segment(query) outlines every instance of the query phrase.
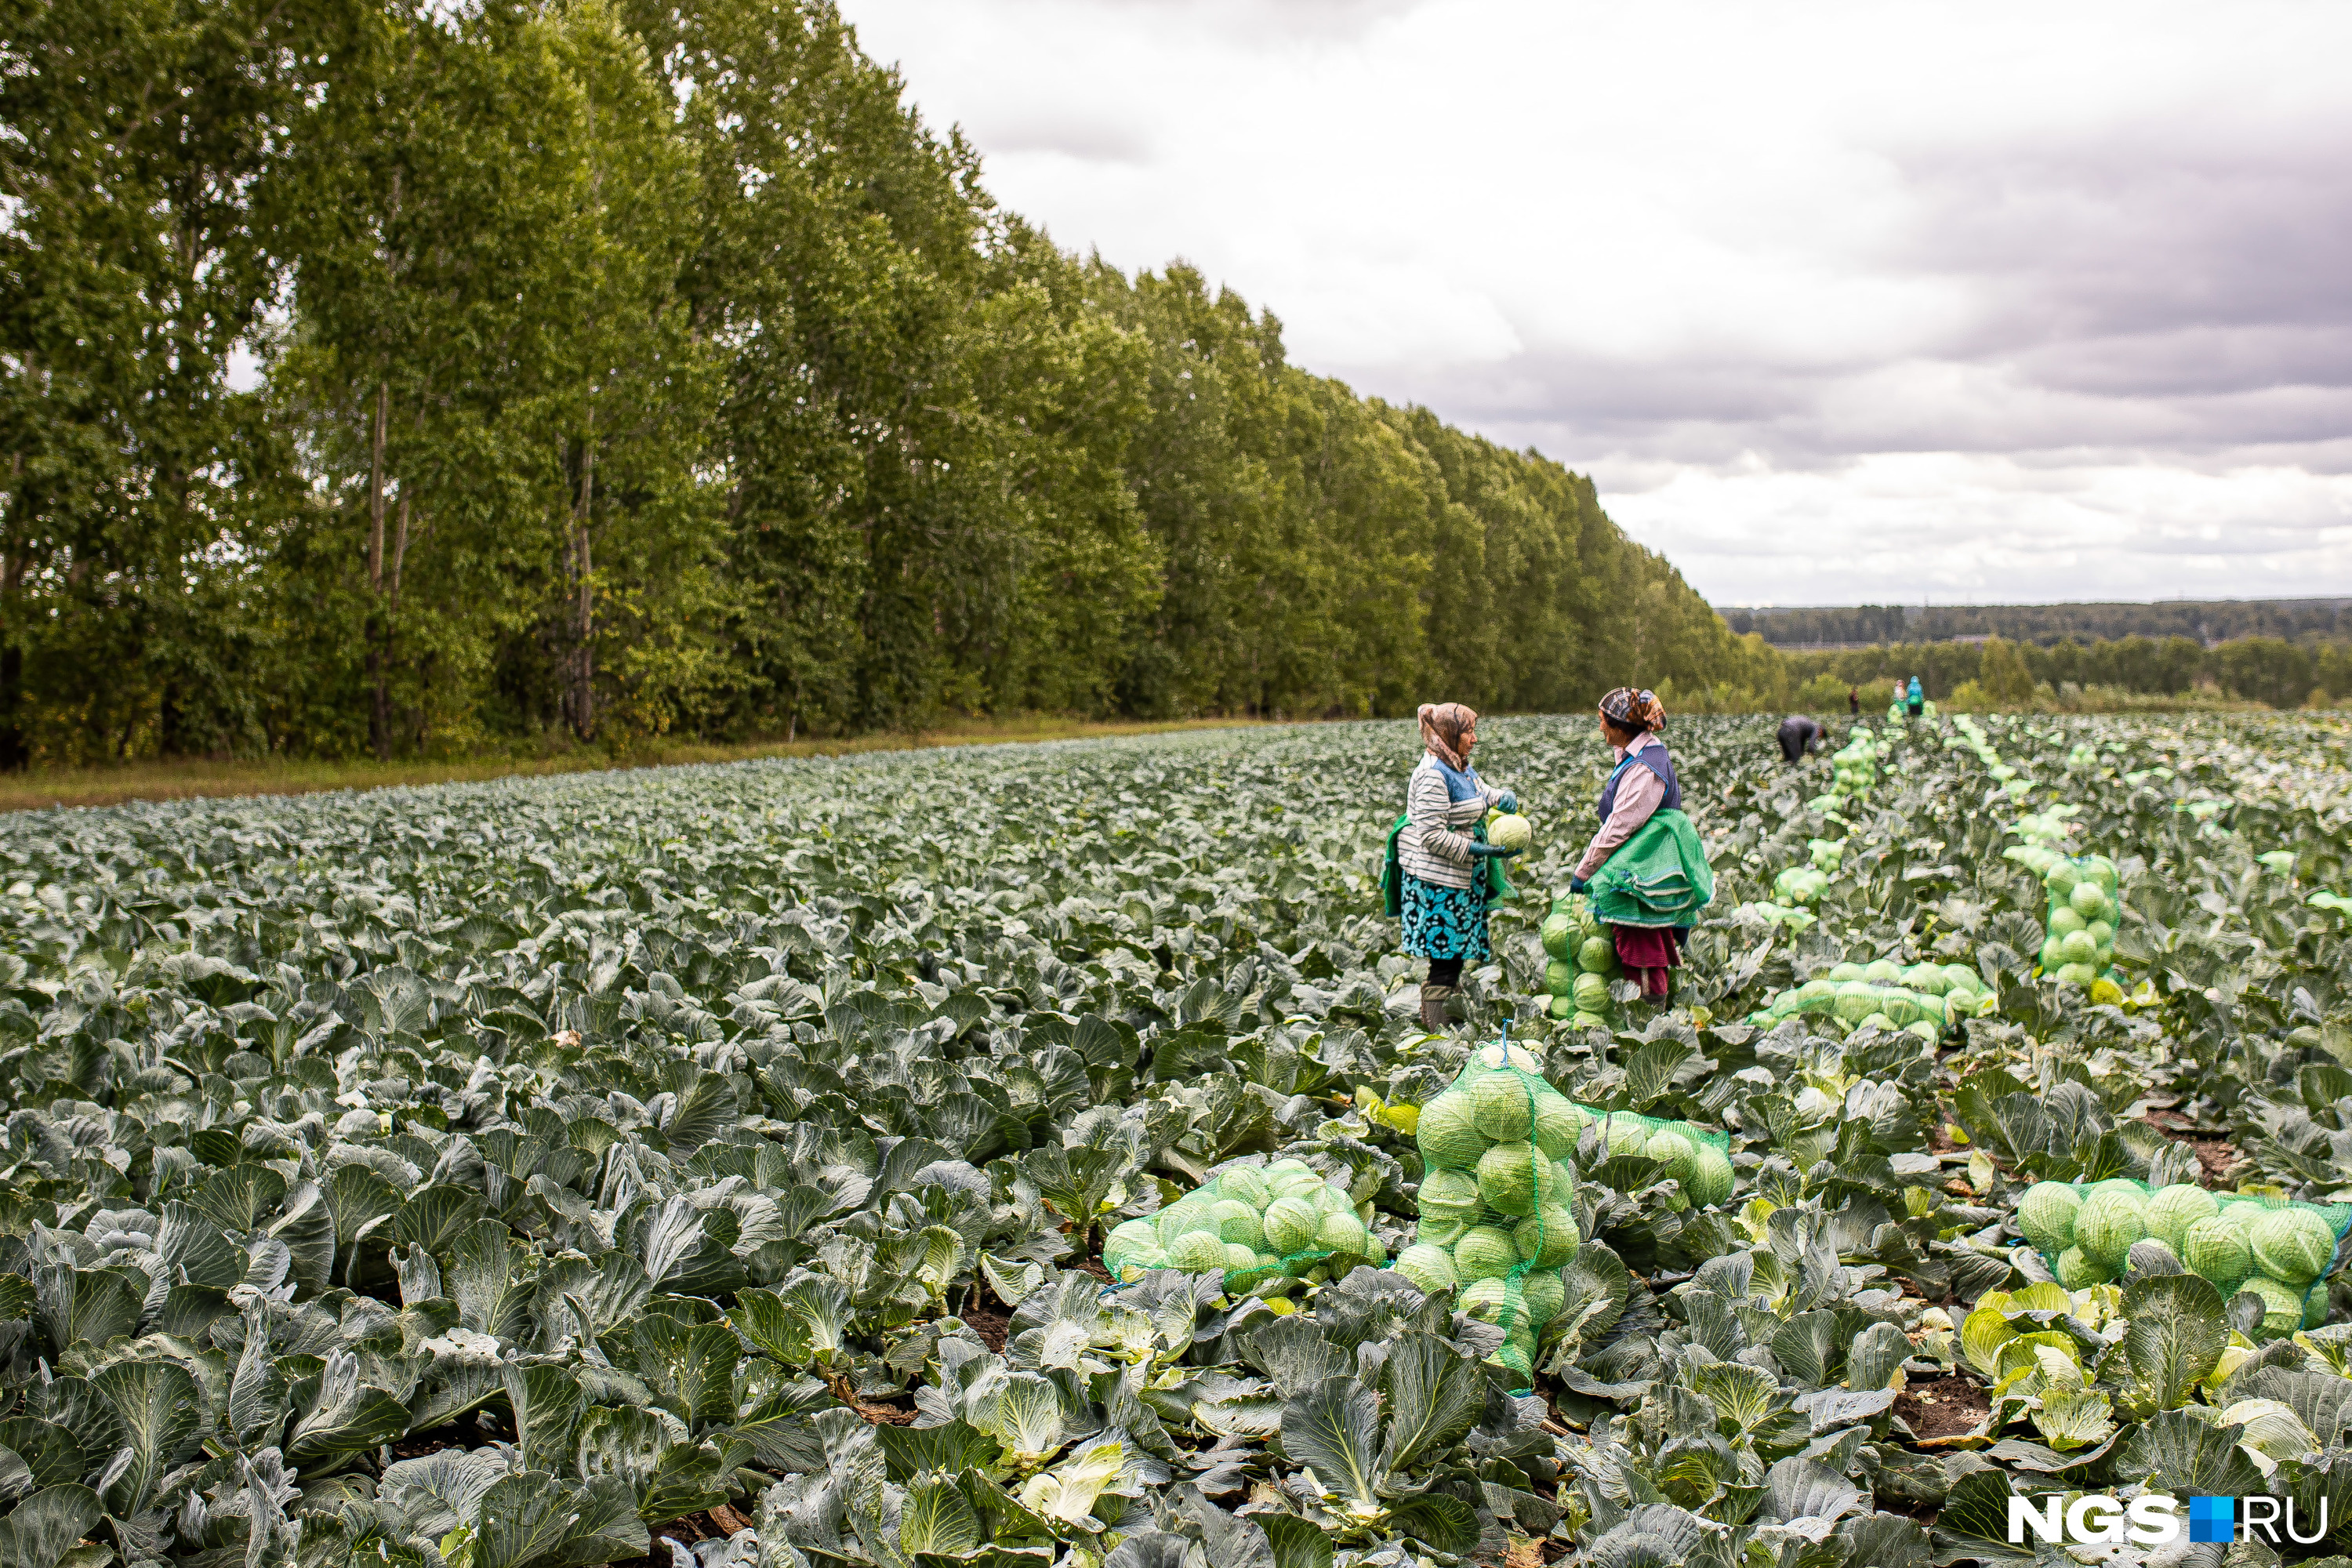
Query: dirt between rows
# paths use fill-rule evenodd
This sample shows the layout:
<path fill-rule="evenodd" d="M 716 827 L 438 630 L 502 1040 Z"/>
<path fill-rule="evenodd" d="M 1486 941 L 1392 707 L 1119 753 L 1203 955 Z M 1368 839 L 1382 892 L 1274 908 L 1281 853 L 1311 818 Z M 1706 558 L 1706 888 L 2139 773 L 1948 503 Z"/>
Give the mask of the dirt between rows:
<path fill-rule="evenodd" d="M 751 1521 L 723 1503 L 709 1510 L 673 1520 L 651 1529 L 653 1548 L 647 1554 L 612 1564 L 609 1568 L 672 1568 L 673 1556 L 664 1541 L 674 1541 L 690 1552 L 697 1542 L 729 1537 L 751 1527 Z"/>
<path fill-rule="evenodd" d="M 1991 1410 L 1988 1392 L 1979 1384 L 1954 1373 L 1929 1382 L 1916 1384 L 1896 1396 L 1894 1410 L 1921 1440 L 1960 1436 L 1976 1430 Z"/>
<path fill-rule="evenodd" d="M 2222 1188 L 2235 1184 L 2231 1174 L 2243 1158 L 2225 1136 L 2198 1130 L 2193 1122 L 2176 1110 L 2159 1108 L 2148 1111 L 2144 1121 L 2171 1141 L 2187 1143 L 2196 1154 L 2200 1165 L 2202 1184 L 2210 1188 Z"/>

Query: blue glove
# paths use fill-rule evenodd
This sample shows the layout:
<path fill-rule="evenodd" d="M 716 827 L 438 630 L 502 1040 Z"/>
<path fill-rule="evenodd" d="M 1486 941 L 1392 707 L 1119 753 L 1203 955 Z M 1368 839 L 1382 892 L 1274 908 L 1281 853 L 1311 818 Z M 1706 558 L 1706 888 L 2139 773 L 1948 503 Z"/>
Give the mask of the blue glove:
<path fill-rule="evenodd" d="M 1522 851 L 1516 848 L 1507 848 L 1489 843 L 1473 842 L 1468 847 L 1469 854 L 1475 858 L 1515 858 Z"/>
<path fill-rule="evenodd" d="M 1571 893 L 1580 895 L 1586 891 L 1589 884 L 1585 879 L 1571 877 L 1570 887 Z"/>
<path fill-rule="evenodd" d="M 1515 793 L 1507 789 L 1501 792 L 1496 804 L 1499 810 L 1506 814 L 1517 814 L 1519 807 Z"/>

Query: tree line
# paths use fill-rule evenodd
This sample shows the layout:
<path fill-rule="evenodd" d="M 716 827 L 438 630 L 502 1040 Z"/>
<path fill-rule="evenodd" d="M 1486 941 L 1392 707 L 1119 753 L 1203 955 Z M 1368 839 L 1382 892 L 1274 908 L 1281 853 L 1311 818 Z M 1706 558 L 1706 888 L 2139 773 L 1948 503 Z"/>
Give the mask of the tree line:
<path fill-rule="evenodd" d="M 1882 708 L 1890 684 L 1917 677 L 1928 697 L 1969 705 L 2026 706 L 2041 696 L 2090 689 L 2147 697 L 2179 697 L 2201 692 L 2285 709 L 2352 698 L 2352 646 L 2338 642 L 2248 636 L 2210 647 L 2190 637 L 2126 637 L 2087 643 L 2068 639 L 2048 647 L 1994 637 L 1980 642 L 1907 642 L 1850 649 L 1784 654 L 1797 703 L 1820 710 L 1843 707 L 1849 689 L 1861 689 Z"/>
<path fill-rule="evenodd" d="M 2352 641 L 2352 599 L 2315 599 L 1994 605 L 1866 605 L 1815 607 L 1729 607 L 1722 613 L 1736 634 L 1759 634 L 1774 646 L 1788 648 L 1935 642 L 1992 636 L 2049 647 L 2069 639 L 2087 644 L 2137 637 L 2161 640 L 2182 637 L 2205 646 L 2253 637 Z"/>
<path fill-rule="evenodd" d="M 1762 639 L 1737 637 L 1667 563 L 1612 524 L 1585 478 L 1291 364 L 1277 320 L 1180 263 L 1138 276 L 1069 252 L 990 199 L 970 145 L 928 128 L 831 5 L 815 0 L 485 0 L 457 8 L 392 0 L 46 0 L 10 7 L 0 137 L 0 419 L 10 463 L 0 501 L 0 766 L 193 753 L 436 754 L 666 734 L 751 738 L 907 726 L 943 713 L 1391 715 L 1434 698 L 1507 710 L 1574 709 L 1628 681 L 1736 707 L 1781 682 Z"/>

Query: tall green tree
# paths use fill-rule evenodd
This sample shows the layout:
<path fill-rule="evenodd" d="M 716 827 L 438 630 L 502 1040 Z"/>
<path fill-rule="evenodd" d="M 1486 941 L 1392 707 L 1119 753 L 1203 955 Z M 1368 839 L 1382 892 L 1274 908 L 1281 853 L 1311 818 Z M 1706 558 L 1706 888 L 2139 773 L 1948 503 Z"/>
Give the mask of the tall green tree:
<path fill-rule="evenodd" d="M 257 400 L 231 386 L 232 363 L 277 292 L 280 269 L 253 199 L 299 114 L 321 16 L 306 0 L 7 0 L 0 14 L 8 67 L 0 73 L 0 185 L 9 203 L 0 228 L 0 437 L 7 454 L 0 531 L 0 766 L 23 765 L 37 745 L 64 759 L 206 750 L 251 740 L 248 686 L 235 678 L 246 530 L 278 457 L 278 435 L 257 418 Z"/>
<path fill-rule="evenodd" d="M 451 24 L 428 9 L 374 12 L 337 59 L 306 156 L 289 168 L 278 199 L 297 216 L 296 322 L 276 367 L 289 417 L 304 425 L 312 503 L 296 514 L 285 549 L 307 567 L 289 587 L 329 586 L 337 613 L 313 614 L 293 637 L 307 663 L 363 687 L 365 743 L 381 756 L 452 734 L 467 740 L 505 689 L 525 726 L 556 715 L 583 739 L 596 731 L 600 668 L 638 716 L 657 728 L 701 678 L 678 626 L 706 610 L 712 510 L 695 478 L 714 381 L 678 289 L 695 212 L 692 168 L 671 133 L 668 102 L 636 39 L 599 0 L 558 6 L 487 6 Z M 599 599 L 611 604 L 600 665 Z"/>

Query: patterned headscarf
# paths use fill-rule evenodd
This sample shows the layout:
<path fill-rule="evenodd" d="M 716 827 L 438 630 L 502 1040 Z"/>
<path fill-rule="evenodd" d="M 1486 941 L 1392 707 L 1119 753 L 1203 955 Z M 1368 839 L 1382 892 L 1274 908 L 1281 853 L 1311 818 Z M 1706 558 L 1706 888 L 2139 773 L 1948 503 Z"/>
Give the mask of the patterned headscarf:
<path fill-rule="evenodd" d="M 1474 710 L 1459 703 L 1423 704 L 1418 710 L 1421 733 L 1426 748 L 1442 762 L 1458 773 L 1467 766 L 1458 750 L 1463 735 L 1475 726 L 1477 717 Z"/>
<path fill-rule="evenodd" d="M 1610 691 L 1599 703 L 1600 714 L 1622 729 L 1635 731 L 1662 730 L 1665 720 L 1664 709 L 1652 690 L 1620 688 Z"/>

